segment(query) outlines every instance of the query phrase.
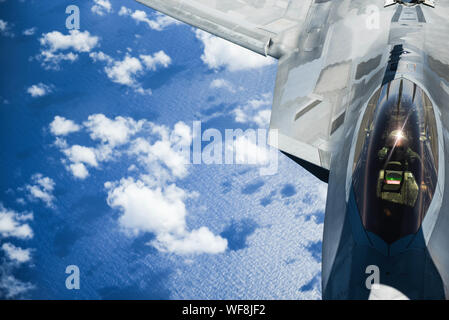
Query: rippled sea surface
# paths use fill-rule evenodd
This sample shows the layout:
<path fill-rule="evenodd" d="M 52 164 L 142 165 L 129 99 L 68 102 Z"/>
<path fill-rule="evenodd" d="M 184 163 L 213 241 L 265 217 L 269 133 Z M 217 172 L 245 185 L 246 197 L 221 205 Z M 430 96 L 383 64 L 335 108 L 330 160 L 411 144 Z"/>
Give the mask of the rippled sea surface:
<path fill-rule="evenodd" d="M 137 175 L 127 169 L 132 165 L 128 156 L 120 156 L 89 171 L 89 176 L 85 180 L 75 179 L 67 169 L 49 126 L 57 115 L 81 124 L 92 114 L 102 114 L 111 119 L 120 116 L 172 127 L 180 120 L 189 125 L 200 119 L 204 129 L 253 128 L 253 124 L 236 122 L 232 110 L 274 90 L 277 65 L 273 64 L 259 69 L 232 72 L 225 69 L 212 70 L 202 61 L 203 45 L 191 27 L 184 25 L 170 25 L 162 31 L 151 30 L 148 26 L 118 14 L 122 4 L 133 10 L 144 10 L 150 18 L 155 16 L 154 12 L 131 1 L 111 1 L 113 11 L 102 16 L 91 11 L 92 0 L 79 4 L 81 15 L 81 30 L 99 37 L 99 45 L 91 51 L 101 51 L 116 59 L 164 51 L 172 60 L 170 67 L 143 74 L 138 82 L 153 94 L 141 95 L 128 86 L 113 83 L 104 72 L 105 65 L 94 61 L 84 51 L 75 62 L 62 61 L 56 69 L 45 69 L 37 57 L 43 49 L 39 39 L 48 32 L 57 31 L 67 35 L 65 25 L 67 1 L 6 1 L 0 3 L 0 19 L 7 21 L 14 36 L 0 35 L 0 89 L 0 204 L 16 212 L 32 212 L 34 217 L 29 223 L 34 235 L 31 240 L 0 238 L 0 242 L 31 249 L 31 261 L 10 268 L 4 252 L 0 253 L 2 275 L 11 274 L 19 281 L 32 284 L 33 288 L 15 297 L 37 299 L 319 299 L 321 295 L 321 246 L 326 190 L 326 186 L 280 153 L 278 174 L 270 176 L 260 176 L 258 167 L 242 165 L 190 165 L 186 176 L 175 181 L 179 187 L 198 196 L 186 200 L 186 222 L 188 230 L 204 227 L 228 241 L 226 252 L 215 254 L 182 255 L 160 251 L 150 244 L 156 236 L 149 231 L 136 235 L 125 232 L 119 223 L 121 211 L 108 205 L 105 183 Z M 37 172 L 55 182 L 53 207 L 28 196 L 26 187 Z M 81 271 L 80 290 L 67 290 L 65 284 L 67 265 L 77 265 Z M 26 90 L 38 82 L 49 85 L 51 93 L 34 99 Z M 239 89 L 234 92 L 211 89 L 210 84 L 216 78 L 225 79 Z M 70 143 L 91 147 L 93 143 L 88 134 L 79 132 L 70 137 Z M 21 33 L 32 26 L 36 28 L 34 35 L 26 36 Z M 4 287 L 0 294 L 7 295 Z"/>

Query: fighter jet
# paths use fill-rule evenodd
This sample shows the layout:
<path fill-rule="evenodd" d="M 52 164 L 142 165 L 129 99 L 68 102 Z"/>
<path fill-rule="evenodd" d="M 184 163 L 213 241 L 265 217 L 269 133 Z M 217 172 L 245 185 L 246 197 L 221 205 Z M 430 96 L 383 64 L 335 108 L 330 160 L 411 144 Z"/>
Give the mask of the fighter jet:
<path fill-rule="evenodd" d="M 270 56 L 279 60 L 269 131 L 278 133 L 271 143 L 318 178 L 328 183 L 328 190 L 324 226 L 322 265 L 322 294 L 324 299 L 449 299 L 449 173 L 446 169 L 449 140 L 449 0 L 151 0 L 137 0 L 143 4 L 165 14 L 265 56 Z"/>

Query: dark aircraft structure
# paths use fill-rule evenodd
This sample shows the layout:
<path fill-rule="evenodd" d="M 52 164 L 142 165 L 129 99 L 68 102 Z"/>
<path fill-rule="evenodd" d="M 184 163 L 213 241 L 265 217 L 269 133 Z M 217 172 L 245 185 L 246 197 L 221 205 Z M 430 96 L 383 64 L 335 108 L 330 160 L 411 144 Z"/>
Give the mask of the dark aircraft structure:
<path fill-rule="evenodd" d="M 270 56 L 279 60 L 270 127 L 277 137 L 271 143 L 318 178 L 329 183 L 325 215 L 322 263 L 322 291 L 324 299 L 449 299 L 449 170 L 446 166 L 449 142 L 449 0 L 143 0 L 137 0 L 147 6 L 265 56 Z"/>

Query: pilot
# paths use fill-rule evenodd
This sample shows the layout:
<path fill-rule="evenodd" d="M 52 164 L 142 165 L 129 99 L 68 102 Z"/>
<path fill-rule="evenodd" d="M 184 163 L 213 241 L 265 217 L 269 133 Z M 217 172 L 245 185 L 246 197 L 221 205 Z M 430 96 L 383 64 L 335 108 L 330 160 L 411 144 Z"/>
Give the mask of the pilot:
<path fill-rule="evenodd" d="M 393 150 L 390 160 L 400 161 L 402 164 L 407 166 L 409 162 L 413 163 L 417 159 L 419 159 L 419 155 L 415 152 L 409 147 L 409 140 L 404 134 L 402 130 L 393 130 L 389 135 L 387 139 L 386 145 L 378 153 L 378 158 L 382 161 L 386 160 L 389 154 L 390 150 Z"/>
<path fill-rule="evenodd" d="M 419 159 L 419 155 L 410 148 L 408 138 L 403 134 L 402 130 L 394 130 L 387 137 L 386 145 L 378 153 L 378 158 L 385 163 L 384 168 L 380 170 L 379 175 L 377 189 L 377 196 L 386 201 L 408 206 L 413 207 L 415 206 L 419 190 L 414 176 L 412 172 L 408 171 L 408 163 Z M 399 164 L 403 168 L 394 167 L 394 165 Z"/>

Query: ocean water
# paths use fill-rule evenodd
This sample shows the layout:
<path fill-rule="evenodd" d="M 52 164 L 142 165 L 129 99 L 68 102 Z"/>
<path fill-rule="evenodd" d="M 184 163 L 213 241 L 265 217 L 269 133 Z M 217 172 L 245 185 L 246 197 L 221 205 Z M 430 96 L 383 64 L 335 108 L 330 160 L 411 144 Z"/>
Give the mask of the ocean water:
<path fill-rule="evenodd" d="M 86 121 L 89 115 L 101 113 L 110 118 L 121 116 L 173 127 L 179 120 L 189 124 L 197 120 L 203 121 L 203 129 L 214 128 L 221 130 L 239 128 L 246 129 L 252 125 L 236 123 L 232 113 L 233 109 L 274 90 L 276 64 L 250 71 L 210 70 L 201 59 L 203 47 L 191 27 L 184 25 L 169 26 L 162 31 L 150 30 L 146 25 L 117 14 L 121 5 L 146 11 L 151 18 L 156 13 L 133 2 L 112 1 L 113 12 L 100 16 L 91 12 L 92 0 L 79 3 L 81 14 L 81 30 L 100 37 L 99 49 L 117 60 L 129 55 L 152 54 L 162 49 L 173 61 L 170 67 L 146 74 L 139 79 L 144 88 L 151 88 L 153 95 L 140 95 L 131 88 L 111 82 L 104 71 L 104 64 L 92 61 L 87 53 L 80 53 L 77 62 L 61 62 L 58 70 L 46 70 L 36 58 L 42 48 L 38 40 L 42 34 L 56 30 L 66 34 L 65 23 L 67 1 L 33 1 L 21 2 L 8 0 L 0 4 L 0 19 L 8 22 L 15 36 L 0 36 L 0 174 L 0 202 L 6 208 L 19 212 L 33 212 L 34 220 L 30 222 L 35 237 L 29 240 L 0 238 L 1 243 L 11 242 L 20 247 L 32 248 L 31 262 L 17 266 L 11 271 L 15 278 L 32 284 L 34 288 L 15 298 L 47 299 L 320 299 L 321 245 L 326 187 L 290 160 L 279 153 L 279 172 L 272 176 L 260 176 L 257 167 L 241 165 L 190 165 L 188 176 L 176 182 L 179 187 L 200 195 L 187 201 L 187 228 L 191 230 L 204 226 L 228 240 L 228 250 L 218 254 L 183 255 L 161 252 L 148 244 L 156 235 L 149 233 L 132 236 L 122 230 L 118 222 L 121 213 L 107 204 L 107 192 L 103 183 L 127 177 L 130 164 L 128 157 L 120 157 L 91 170 L 88 179 L 76 180 L 65 168 L 61 151 L 55 145 L 49 127 L 55 116 L 61 116 L 79 123 Z M 53 209 L 27 195 L 25 187 L 36 172 L 55 180 Z M 81 290 L 67 290 L 65 268 L 69 265 L 77 265 L 81 272 Z M 210 82 L 221 77 L 242 88 L 235 93 L 210 89 Z M 51 94 L 33 99 L 26 90 L 37 82 L 51 86 Z M 71 134 L 70 143 L 92 147 L 92 141 L 84 131 Z M 20 33 L 31 26 L 38 28 L 34 36 L 25 36 Z M 6 272 L 6 255 L 0 252 L 1 272 Z"/>

